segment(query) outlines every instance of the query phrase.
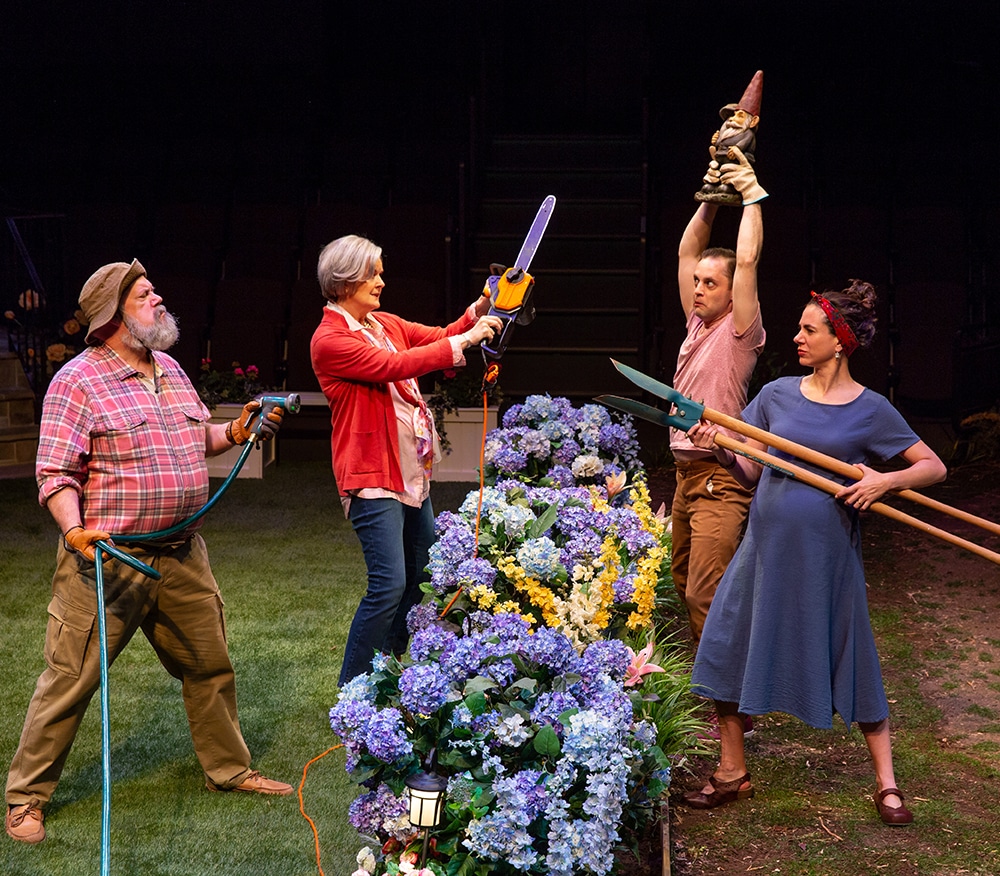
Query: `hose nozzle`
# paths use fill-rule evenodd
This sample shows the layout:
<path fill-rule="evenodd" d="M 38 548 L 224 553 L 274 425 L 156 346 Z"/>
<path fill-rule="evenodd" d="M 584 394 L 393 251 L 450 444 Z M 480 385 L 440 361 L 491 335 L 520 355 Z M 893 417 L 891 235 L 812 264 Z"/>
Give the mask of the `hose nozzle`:
<path fill-rule="evenodd" d="M 257 397 L 261 405 L 261 412 L 268 405 L 276 405 L 282 407 L 287 413 L 298 413 L 301 407 L 301 401 L 300 394 L 296 393 L 292 393 L 285 396 L 279 396 L 263 395 Z"/>

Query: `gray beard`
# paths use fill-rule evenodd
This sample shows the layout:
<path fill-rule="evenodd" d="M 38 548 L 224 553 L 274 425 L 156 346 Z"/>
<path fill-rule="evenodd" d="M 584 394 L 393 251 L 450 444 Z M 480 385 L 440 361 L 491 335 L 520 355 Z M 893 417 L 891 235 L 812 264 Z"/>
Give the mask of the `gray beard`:
<path fill-rule="evenodd" d="M 151 326 L 143 326 L 127 315 L 121 315 L 127 332 L 122 339 L 124 344 L 135 352 L 140 353 L 146 350 L 155 351 L 164 351 L 169 349 L 178 341 L 179 331 L 176 318 L 160 305 L 157 322 Z"/>

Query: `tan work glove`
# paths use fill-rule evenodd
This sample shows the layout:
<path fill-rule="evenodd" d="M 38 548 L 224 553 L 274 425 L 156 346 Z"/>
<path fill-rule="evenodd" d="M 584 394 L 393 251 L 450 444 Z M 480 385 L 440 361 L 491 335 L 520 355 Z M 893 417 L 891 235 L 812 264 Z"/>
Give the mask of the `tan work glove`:
<path fill-rule="evenodd" d="M 95 561 L 96 557 L 95 542 L 100 541 L 110 541 L 111 537 L 109 533 L 103 531 L 86 529 L 80 524 L 66 531 L 63 535 L 65 547 L 69 550 L 81 554 L 91 561 Z"/>
<path fill-rule="evenodd" d="M 229 441 L 236 445 L 243 445 L 249 440 L 253 431 L 249 425 L 254 419 L 261 406 L 260 402 L 256 399 L 247 403 L 244 407 L 241 415 L 226 425 L 226 435 Z M 263 417 L 261 425 L 260 440 L 272 440 L 281 425 L 285 410 L 281 406 L 275 405 L 270 412 Z"/>
<path fill-rule="evenodd" d="M 735 159 L 738 163 L 731 163 L 723 164 L 720 168 L 721 182 L 729 184 L 741 194 L 743 206 L 759 202 L 769 195 L 758 182 L 753 168 L 747 159 L 738 147 L 732 146 L 728 151 L 730 158 Z"/>

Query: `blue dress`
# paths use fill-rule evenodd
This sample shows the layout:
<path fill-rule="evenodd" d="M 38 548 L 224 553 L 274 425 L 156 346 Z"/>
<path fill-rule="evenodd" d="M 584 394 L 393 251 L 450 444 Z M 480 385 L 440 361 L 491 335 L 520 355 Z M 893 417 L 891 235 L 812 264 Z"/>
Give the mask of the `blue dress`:
<path fill-rule="evenodd" d="M 738 703 L 741 713 L 757 715 L 778 711 L 790 714 L 817 728 L 831 728 L 834 711 L 849 725 L 853 722 L 878 722 L 888 716 L 888 706 L 868 611 L 858 515 L 828 494 L 769 468 L 764 468 L 749 511 L 747 532 L 717 590 L 705 624 L 692 676 L 692 690 L 711 699 Z M 800 377 L 787 377 L 768 384 L 743 412 L 745 422 L 851 464 L 890 459 L 920 441 L 887 399 L 867 389 L 848 404 L 830 405 L 810 401 L 800 391 Z M 772 454 L 812 469 L 795 457 L 771 449 Z"/>

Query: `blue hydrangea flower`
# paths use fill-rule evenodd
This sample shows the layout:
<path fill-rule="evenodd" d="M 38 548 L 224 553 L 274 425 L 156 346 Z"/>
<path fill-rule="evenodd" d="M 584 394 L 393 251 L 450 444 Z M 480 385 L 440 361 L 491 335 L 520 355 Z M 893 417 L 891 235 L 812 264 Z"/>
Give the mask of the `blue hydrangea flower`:
<path fill-rule="evenodd" d="M 490 461 L 501 473 L 516 473 L 524 470 L 527 464 L 527 454 L 518 448 L 510 446 L 501 446 Z"/>
<path fill-rule="evenodd" d="M 436 652 L 442 652 L 452 645 L 456 638 L 456 634 L 432 623 L 415 631 L 412 636 L 409 649 L 411 658 L 418 663 L 428 660 Z"/>
<path fill-rule="evenodd" d="M 543 536 L 539 538 L 526 540 L 520 547 L 516 554 L 517 561 L 529 575 L 544 580 L 554 577 L 560 571 L 565 571 L 560 561 L 560 550 L 550 538 Z"/>
<path fill-rule="evenodd" d="M 548 457 L 550 453 L 550 441 L 543 432 L 536 430 L 527 430 L 521 438 L 521 450 L 528 455 L 533 456 L 539 459 L 544 459 Z"/>
<path fill-rule="evenodd" d="M 540 666 L 544 666 L 555 676 L 560 676 L 575 670 L 580 658 L 572 644 L 564 634 L 548 627 L 542 627 L 526 638 L 523 653 L 527 659 Z"/>
<path fill-rule="evenodd" d="M 375 711 L 363 728 L 362 741 L 369 753 L 377 759 L 390 764 L 411 754 L 413 749 L 412 741 L 408 737 L 402 716 L 398 709 L 391 707 Z"/>
<path fill-rule="evenodd" d="M 536 519 L 535 514 L 528 508 L 521 505 L 505 505 L 490 512 L 489 517 L 490 522 L 495 526 L 503 525 L 505 534 L 510 538 L 519 538 L 523 536 L 527 526 Z"/>

